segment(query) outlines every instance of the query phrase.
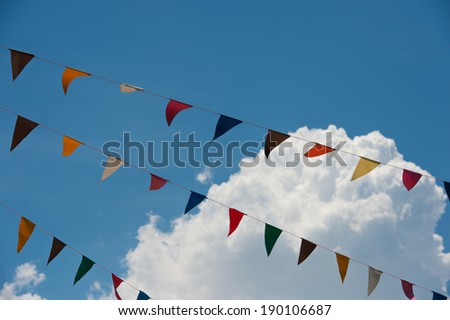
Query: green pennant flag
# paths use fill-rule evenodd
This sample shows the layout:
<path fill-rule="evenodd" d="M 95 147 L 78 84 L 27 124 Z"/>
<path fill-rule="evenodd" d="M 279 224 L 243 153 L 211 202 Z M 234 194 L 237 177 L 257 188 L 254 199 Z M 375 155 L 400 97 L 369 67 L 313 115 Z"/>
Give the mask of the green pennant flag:
<path fill-rule="evenodd" d="M 83 255 L 82 260 L 78 268 L 74 281 L 74 285 L 90 270 L 95 263 L 95 262 L 91 260 Z"/>
<path fill-rule="evenodd" d="M 265 244 L 267 255 L 270 256 L 270 254 L 275 244 L 282 232 L 282 230 L 266 223 L 265 228 Z"/>

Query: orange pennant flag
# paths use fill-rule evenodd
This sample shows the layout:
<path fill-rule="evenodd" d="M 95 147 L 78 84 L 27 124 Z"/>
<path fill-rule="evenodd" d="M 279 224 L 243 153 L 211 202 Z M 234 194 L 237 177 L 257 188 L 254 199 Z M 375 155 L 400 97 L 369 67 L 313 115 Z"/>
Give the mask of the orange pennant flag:
<path fill-rule="evenodd" d="M 19 253 L 22 249 L 28 240 L 32 233 L 35 227 L 35 224 L 23 217 L 21 217 L 18 234 L 17 254 L 18 253 Z"/>
<path fill-rule="evenodd" d="M 335 149 L 318 143 L 317 143 L 303 155 L 306 157 L 308 157 L 310 158 L 319 156 L 335 151 Z"/>
<path fill-rule="evenodd" d="M 70 155 L 83 143 L 67 136 L 63 136 L 63 147 L 62 156 L 68 156 Z"/>
<path fill-rule="evenodd" d="M 109 156 L 103 173 L 101 179 L 101 181 L 103 181 L 110 176 L 115 172 L 123 165 L 123 161 L 111 156 Z"/>
<path fill-rule="evenodd" d="M 344 282 L 348 268 L 349 262 L 349 258 L 345 256 L 338 253 L 336 253 L 336 257 L 338 265 L 340 275 L 342 282 L 343 284 Z"/>
<path fill-rule="evenodd" d="M 362 157 L 361 157 L 359 161 L 351 179 L 351 181 L 353 181 L 367 174 L 377 167 L 381 163 L 376 161 Z"/>
<path fill-rule="evenodd" d="M 68 67 L 67 66 L 63 73 L 62 78 L 62 83 L 63 89 L 65 94 L 67 94 L 67 91 L 70 84 L 75 78 L 82 76 L 91 76 L 91 74 L 81 71 Z"/>

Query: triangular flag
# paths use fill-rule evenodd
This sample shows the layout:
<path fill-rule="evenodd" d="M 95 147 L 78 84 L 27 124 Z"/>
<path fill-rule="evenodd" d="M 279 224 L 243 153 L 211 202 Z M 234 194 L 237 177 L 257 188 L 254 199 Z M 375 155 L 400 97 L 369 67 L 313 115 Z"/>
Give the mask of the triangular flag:
<path fill-rule="evenodd" d="M 62 78 L 62 83 L 63 89 L 65 94 L 67 94 L 67 91 L 70 84 L 75 78 L 82 76 L 91 76 L 91 74 L 81 71 L 68 67 L 67 66 L 63 73 Z"/>
<path fill-rule="evenodd" d="M 304 154 L 304 156 L 310 158 L 319 156 L 335 151 L 335 149 L 327 146 L 321 145 L 323 144 L 316 143 L 315 145 Z"/>
<path fill-rule="evenodd" d="M 301 243 L 300 251 L 298 261 L 298 265 L 300 264 L 307 259 L 312 252 L 313 252 L 317 245 L 307 240 L 302 238 Z"/>
<path fill-rule="evenodd" d="M 445 190 L 448 198 L 450 202 L 450 182 L 445 181 L 443 182 L 444 184 Z"/>
<path fill-rule="evenodd" d="M 245 214 L 233 208 L 229 208 L 229 230 L 228 237 L 236 230 L 243 217 Z"/>
<path fill-rule="evenodd" d="M 275 131 L 269 129 L 267 134 L 266 137 L 264 149 L 265 154 L 266 158 L 268 158 L 271 151 L 278 147 L 281 143 L 290 137 L 289 135 Z"/>
<path fill-rule="evenodd" d="M 416 172 L 410 171 L 405 169 L 403 170 L 402 179 L 403 183 L 407 190 L 410 191 L 418 182 L 422 176 L 422 175 Z"/>
<path fill-rule="evenodd" d="M 114 290 L 115 295 L 118 300 L 122 300 L 122 299 L 119 294 L 117 290 L 118 286 L 124 281 L 112 273 L 112 279 Z"/>
<path fill-rule="evenodd" d="M 149 190 L 157 190 L 163 187 L 168 181 L 168 180 L 162 178 L 156 175 L 152 174 L 151 175 L 151 181 Z"/>
<path fill-rule="evenodd" d="M 340 275 L 343 284 L 344 282 L 348 268 L 349 262 L 349 258 L 345 256 L 338 253 L 336 253 L 337 262 Z"/>
<path fill-rule="evenodd" d="M 172 121 L 178 113 L 186 109 L 191 108 L 192 108 L 192 106 L 175 100 L 171 99 L 167 105 L 166 110 L 166 120 L 168 125 L 170 126 Z"/>
<path fill-rule="evenodd" d="M 14 80 L 18 77 L 21 72 L 25 67 L 35 56 L 32 54 L 27 53 L 11 49 L 10 48 L 11 54 L 12 78 Z"/>
<path fill-rule="evenodd" d="M 188 213 L 191 210 L 201 203 L 205 198 L 206 200 L 206 196 L 195 192 L 191 191 L 191 193 L 187 204 L 185 208 L 184 214 Z"/>
<path fill-rule="evenodd" d="M 70 155 L 83 143 L 67 136 L 63 136 L 63 147 L 62 156 L 68 156 Z"/>
<path fill-rule="evenodd" d="M 380 278 L 382 274 L 382 271 L 375 269 L 369 266 L 368 273 L 368 292 L 367 296 L 370 296 L 371 294 L 377 286 L 379 282 Z"/>
<path fill-rule="evenodd" d="M 83 255 L 82 258 L 82 260 L 78 268 L 76 275 L 74 279 L 74 285 L 90 270 L 95 263 L 95 262 Z"/>
<path fill-rule="evenodd" d="M 120 84 L 120 91 L 124 93 L 130 93 L 138 91 L 143 91 L 144 89 L 140 87 L 135 86 L 128 84 Z"/>
<path fill-rule="evenodd" d="M 266 223 L 265 226 L 265 244 L 267 255 L 270 256 L 270 254 L 275 244 L 282 232 L 282 230 Z"/>
<path fill-rule="evenodd" d="M 376 161 L 362 157 L 361 157 L 359 161 L 351 179 L 351 181 L 353 181 L 367 174 L 378 166 L 381 163 Z"/>
<path fill-rule="evenodd" d="M 104 169 L 104 171 L 101 178 L 101 181 L 103 181 L 110 176 L 115 172 L 123 165 L 123 161 L 109 155 L 107 163 Z"/>
<path fill-rule="evenodd" d="M 150 300 L 151 298 L 145 293 L 141 291 L 139 291 L 139 293 L 137 297 L 137 300 Z"/>
<path fill-rule="evenodd" d="M 19 225 L 18 236 L 17 253 L 19 253 L 22 249 L 28 240 L 32 233 L 35 227 L 35 224 L 23 217 L 21 217 L 20 223 Z"/>
<path fill-rule="evenodd" d="M 19 115 L 18 114 L 17 118 L 13 135 L 10 151 L 12 151 L 19 145 L 21 141 L 27 137 L 39 124 L 25 118 Z"/>
<path fill-rule="evenodd" d="M 433 295 L 432 301 L 433 300 L 447 300 L 449 299 L 445 296 L 436 292 L 432 291 Z"/>
<path fill-rule="evenodd" d="M 52 245 L 48 260 L 47 265 L 66 247 L 66 244 L 55 237 L 53 237 Z"/>
<path fill-rule="evenodd" d="M 242 123 L 242 121 L 234 118 L 229 117 L 224 115 L 220 115 L 220 116 L 217 123 L 214 136 L 212 140 L 214 140 L 221 136 L 234 127 Z"/>
<path fill-rule="evenodd" d="M 415 297 L 413 291 L 413 284 L 407 281 L 403 280 L 401 280 L 402 287 L 405 294 L 410 300 L 415 300 Z"/>

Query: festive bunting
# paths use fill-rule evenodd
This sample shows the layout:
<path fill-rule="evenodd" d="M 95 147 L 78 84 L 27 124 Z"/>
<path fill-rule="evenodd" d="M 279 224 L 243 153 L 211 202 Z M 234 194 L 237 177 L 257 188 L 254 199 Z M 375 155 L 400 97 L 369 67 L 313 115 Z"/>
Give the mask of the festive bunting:
<path fill-rule="evenodd" d="M 270 256 L 270 254 L 275 244 L 282 232 L 282 230 L 266 223 L 265 226 L 265 244 L 267 255 Z"/>
<path fill-rule="evenodd" d="M 67 91 L 70 84 L 75 78 L 82 76 L 91 76 L 91 74 L 81 71 L 68 67 L 67 66 L 63 73 L 62 78 L 62 83 L 63 89 L 65 94 L 67 94 Z"/>
<path fill-rule="evenodd" d="M 74 279 L 74 285 L 90 270 L 95 263 L 95 262 L 83 255 L 82 258 L 82 260 L 78 268 L 76 275 Z"/>
<path fill-rule="evenodd" d="M 413 291 L 413 284 L 405 280 L 401 280 L 402 287 L 405 294 L 408 299 L 413 300 L 415 300 L 415 297 Z"/>
<path fill-rule="evenodd" d="M 450 202 L 450 182 L 444 181 L 444 185 L 447 196 Z"/>
<path fill-rule="evenodd" d="M 18 236 L 17 253 L 19 253 L 27 242 L 33 231 L 35 227 L 35 224 L 23 217 L 21 217 L 20 223 L 19 225 Z"/>
<path fill-rule="evenodd" d="M 191 210 L 201 203 L 205 198 L 206 200 L 206 196 L 195 192 L 191 191 L 190 197 L 187 204 L 185 208 L 184 214 L 188 213 Z"/>
<path fill-rule="evenodd" d="M 214 136 L 212 140 L 214 140 L 221 136 L 230 130 L 234 127 L 242 123 L 242 121 L 234 118 L 229 117 L 224 115 L 220 115 L 220 116 L 217 123 Z"/>
<path fill-rule="evenodd" d="M 140 290 L 137 298 L 137 300 L 150 300 L 151 298 L 145 293 L 141 291 Z"/>
<path fill-rule="evenodd" d="M 70 155 L 83 143 L 67 136 L 63 136 L 63 147 L 62 156 L 68 156 Z"/>
<path fill-rule="evenodd" d="M 368 292 L 367 296 L 369 297 L 374 290 L 377 286 L 379 282 L 380 278 L 382 274 L 382 271 L 375 269 L 369 266 L 368 273 Z"/>
<path fill-rule="evenodd" d="M 18 77 L 21 72 L 25 67 L 35 56 L 32 54 L 27 53 L 11 49 L 10 48 L 11 55 L 12 77 L 13 81 L 14 80 Z"/>
<path fill-rule="evenodd" d="M 404 185 L 409 192 L 418 182 L 422 176 L 421 174 L 412 171 L 406 170 L 408 169 L 403 169 L 402 180 Z"/>
<path fill-rule="evenodd" d="M 298 265 L 299 265 L 309 257 L 309 256 L 314 250 L 317 246 L 317 245 L 307 240 L 302 238 L 301 243 L 300 251 L 298 261 Z"/>
<path fill-rule="evenodd" d="M 111 156 L 109 156 L 101 178 L 101 181 L 103 181 L 110 176 L 115 172 L 123 165 L 123 161 Z"/>
<path fill-rule="evenodd" d="M 170 126 L 172 121 L 178 113 L 186 109 L 191 108 L 192 108 L 192 106 L 175 100 L 174 99 L 170 99 L 169 103 L 167 104 L 166 111 L 166 119 L 168 126 Z"/>
<path fill-rule="evenodd" d="M 52 245 L 48 260 L 47 265 L 66 247 L 66 244 L 60 240 L 55 237 L 53 237 Z"/>
<path fill-rule="evenodd" d="M 367 174 L 377 167 L 377 166 L 381 163 L 376 161 L 362 157 L 361 157 L 359 161 L 351 179 L 351 181 L 353 181 Z"/>
<path fill-rule="evenodd" d="M 130 93 L 138 91 L 143 91 L 144 89 L 140 87 L 135 86 L 128 84 L 120 84 L 120 91 L 124 93 Z"/>
<path fill-rule="evenodd" d="M 240 223 L 242 219 L 245 214 L 233 208 L 229 208 L 229 230 L 228 237 L 236 230 Z"/>
<path fill-rule="evenodd" d="M 349 258 L 346 256 L 336 253 L 336 257 L 340 275 L 342 282 L 343 284 L 344 282 L 348 268 L 349 262 Z"/>
<path fill-rule="evenodd" d="M 122 299 L 119 294 L 117 290 L 118 286 L 124 281 L 116 276 L 116 275 L 112 273 L 112 279 L 114 290 L 115 295 L 118 300 L 122 300 Z"/>
<path fill-rule="evenodd" d="M 168 181 L 168 180 L 162 178 L 154 174 L 151 174 L 151 182 L 149 190 L 157 190 L 163 187 Z"/>
<path fill-rule="evenodd" d="M 306 157 L 310 157 L 309 158 L 320 156 L 334 151 L 336 150 L 327 146 L 322 145 L 322 144 L 317 143 L 303 155 Z"/>
<path fill-rule="evenodd" d="M 267 134 L 266 137 L 264 149 L 265 154 L 266 158 L 268 158 L 270 153 L 276 148 L 284 141 L 290 137 L 289 135 L 275 131 L 269 129 Z"/>
<path fill-rule="evenodd" d="M 433 300 L 446 300 L 449 299 L 445 296 L 436 292 L 432 291 L 433 295 L 432 301 Z"/>
<path fill-rule="evenodd" d="M 27 137 L 39 124 L 25 118 L 19 115 L 18 114 L 17 118 L 13 135 L 10 151 L 12 151 L 19 145 L 21 141 Z"/>

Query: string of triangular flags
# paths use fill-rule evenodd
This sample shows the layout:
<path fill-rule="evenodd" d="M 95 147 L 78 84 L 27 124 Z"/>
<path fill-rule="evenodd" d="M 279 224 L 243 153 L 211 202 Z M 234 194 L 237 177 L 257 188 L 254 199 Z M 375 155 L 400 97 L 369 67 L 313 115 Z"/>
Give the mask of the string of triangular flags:
<path fill-rule="evenodd" d="M 68 248 L 82 257 L 74 278 L 73 286 L 77 283 L 89 272 L 94 265 L 98 266 L 98 267 L 111 275 L 115 296 L 118 300 L 122 300 L 122 297 L 119 293 L 119 287 L 122 285 L 126 285 L 130 288 L 136 290 L 136 300 L 147 300 L 152 299 L 147 294 L 121 278 L 103 266 L 98 264 L 76 249 L 72 246 L 62 241 L 53 234 L 33 222 L 21 214 L 16 210 L 2 201 L 0 199 L 0 205 L 5 208 L 10 212 L 16 215 L 20 218 L 18 233 L 17 249 L 17 253 L 20 253 L 26 244 L 36 228 L 48 235 L 52 238 L 52 243 L 47 262 L 47 266 L 61 253 L 63 249 Z"/>
<path fill-rule="evenodd" d="M 287 139 L 292 138 L 311 143 L 315 145 L 303 155 L 306 157 L 315 157 L 327 154 L 333 152 L 341 152 L 360 158 L 351 180 L 351 182 L 369 173 L 380 165 L 386 165 L 397 169 L 402 170 L 402 181 L 406 189 L 409 191 L 418 183 L 422 176 L 433 178 L 442 182 L 448 195 L 450 191 L 450 183 L 440 178 L 420 173 L 403 168 L 390 163 L 379 161 L 341 149 L 338 150 L 332 147 L 304 138 L 276 131 L 254 123 L 227 116 L 206 108 L 196 106 L 179 101 L 144 89 L 144 88 L 120 82 L 69 67 L 63 65 L 49 60 L 37 57 L 33 54 L 11 49 L 0 44 L 0 48 L 10 51 L 11 56 L 12 77 L 14 81 L 31 60 L 35 58 L 41 61 L 57 65 L 65 68 L 62 77 L 62 84 L 65 95 L 71 83 L 74 79 L 84 76 L 92 76 L 98 79 L 114 83 L 119 85 L 121 92 L 127 93 L 138 92 L 136 91 L 147 93 L 169 101 L 166 107 L 166 121 L 169 127 L 175 117 L 182 111 L 187 109 L 194 108 L 214 114 L 219 116 L 216 126 L 215 132 L 212 140 L 215 140 L 233 128 L 242 123 L 258 127 L 267 130 L 265 141 L 265 154 L 267 158 L 271 152 Z"/>
<path fill-rule="evenodd" d="M 421 286 L 412 283 L 392 274 L 376 269 L 369 265 L 347 256 L 341 254 L 325 246 L 320 245 L 288 231 L 279 228 L 246 213 L 242 212 L 214 199 L 209 198 L 205 195 L 195 192 L 180 184 L 168 180 L 136 166 L 131 163 L 126 163 L 132 167 L 142 170 L 151 176 L 151 180 L 149 190 L 157 190 L 163 187 L 167 182 L 171 183 L 177 187 L 189 191 L 190 195 L 188 201 L 184 210 L 184 214 L 188 213 L 206 199 L 227 208 L 229 213 L 229 236 L 237 229 L 241 221 L 244 216 L 248 217 L 265 225 L 265 230 L 264 235 L 266 252 L 269 257 L 278 239 L 283 232 L 291 235 L 300 239 L 301 243 L 298 264 L 300 264 L 307 259 L 317 246 L 335 254 L 337 261 L 340 276 L 343 283 L 347 273 L 349 262 L 353 261 L 361 265 L 368 267 L 369 273 L 368 296 L 372 293 L 379 281 L 382 273 L 401 281 L 402 288 L 406 296 L 410 299 L 415 299 L 413 291 L 413 286 L 417 286 L 424 290 L 431 292 L 433 300 L 447 300 L 446 296 Z M 39 124 L 0 106 L 0 110 L 16 115 L 17 117 L 10 150 L 14 150 Z M 102 154 L 101 150 L 63 134 L 56 130 L 43 125 L 41 127 L 63 136 L 63 147 L 62 156 L 70 156 L 81 144 Z M 100 180 L 103 181 L 110 176 L 127 162 L 108 155 L 108 160 Z M 91 262 L 86 258 L 84 261 L 82 271 L 80 271 L 80 278 L 85 274 L 85 270 L 89 271 Z M 115 279 L 115 283 L 120 280 Z"/>

